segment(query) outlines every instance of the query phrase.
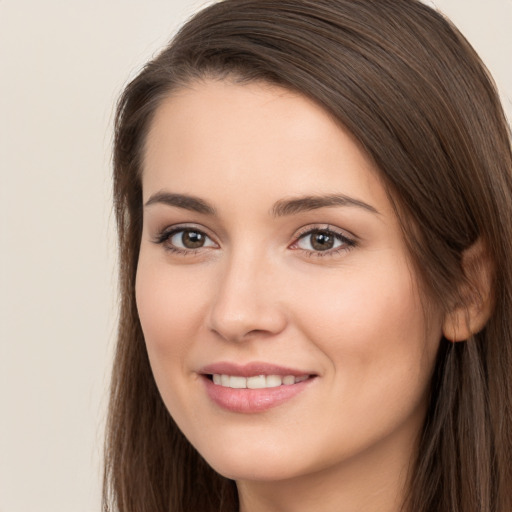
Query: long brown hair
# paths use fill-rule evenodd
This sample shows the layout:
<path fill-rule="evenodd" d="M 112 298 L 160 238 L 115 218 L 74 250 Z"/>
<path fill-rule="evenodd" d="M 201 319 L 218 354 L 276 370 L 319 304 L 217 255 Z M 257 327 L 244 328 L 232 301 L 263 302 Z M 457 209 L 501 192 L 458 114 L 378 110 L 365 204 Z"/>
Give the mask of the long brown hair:
<path fill-rule="evenodd" d="M 408 246 L 428 298 L 447 310 L 455 303 L 465 276 L 461 255 L 478 240 L 484 243 L 493 268 L 492 288 L 494 308 L 485 328 L 462 343 L 450 343 L 442 338 L 432 381 L 429 407 L 410 479 L 411 484 L 404 508 L 415 512 L 510 512 L 512 508 L 512 161 L 510 132 L 491 78 L 470 44 L 443 16 L 416 0 L 223 0 L 201 11 L 184 26 L 171 43 L 127 86 L 119 102 L 116 121 L 114 160 L 114 196 L 120 244 L 120 308 L 119 336 L 113 374 L 105 457 L 104 508 L 124 512 L 220 512 L 236 512 L 238 504 L 235 484 L 215 473 L 181 434 L 165 408 L 153 380 L 134 299 L 134 287 L 141 232 L 142 206 L 140 178 L 145 138 L 154 113 L 165 96 L 194 81 L 208 78 L 271 82 L 312 98 L 351 131 L 374 161 L 396 207 Z"/>

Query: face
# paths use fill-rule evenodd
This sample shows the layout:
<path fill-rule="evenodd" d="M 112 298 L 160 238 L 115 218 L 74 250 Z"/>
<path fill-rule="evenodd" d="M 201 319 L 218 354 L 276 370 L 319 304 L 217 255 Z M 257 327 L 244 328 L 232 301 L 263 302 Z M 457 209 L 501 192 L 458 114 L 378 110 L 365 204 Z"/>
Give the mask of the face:
<path fill-rule="evenodd" d="M 321 108 L 304 97 L 273 86 L 209 81 L 173 93 L 158 109 L 147 138 L 143 175 L 144 221 L 136 285 L 137 304 L 152 369 L 165 405 L 186 437 L 219 473 L 240 481 L 289 479 L 322 471 L 337 470 L 364 458 L 409 457 L 425 413 L 427 391 L 441 331 L 441 319 L 433 312 L 427 319 L 399 225 L 376 169 L 351 137 Z"/>

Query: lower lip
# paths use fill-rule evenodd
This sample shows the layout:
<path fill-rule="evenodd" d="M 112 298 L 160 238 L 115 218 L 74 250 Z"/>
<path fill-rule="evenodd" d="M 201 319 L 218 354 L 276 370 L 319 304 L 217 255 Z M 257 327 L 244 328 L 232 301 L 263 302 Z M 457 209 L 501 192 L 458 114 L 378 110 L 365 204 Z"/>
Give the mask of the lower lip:
<path fill-rule="evenodd" d="M 255 389 L 236 389 L 215 384 L 208 377 L 203 377 L 207 393 L 210 399 L 216 404 L 222 408 L 232 412 L 248 414 L 262 412 L 280 405 L 293 398 L 307 388 L 315 379 L 311 377 L 304 381 L 290 385 L 283 385 L 271 388 Z"/>

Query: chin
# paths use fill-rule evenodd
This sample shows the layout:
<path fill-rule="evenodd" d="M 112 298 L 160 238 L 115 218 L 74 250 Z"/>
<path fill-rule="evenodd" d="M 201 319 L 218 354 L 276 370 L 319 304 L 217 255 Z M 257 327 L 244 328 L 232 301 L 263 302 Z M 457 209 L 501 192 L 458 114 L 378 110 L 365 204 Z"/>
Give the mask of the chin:
<path fill-rule="evenodd" d="M 269 443 L 260 445 L 234 442 L 228 447 L 219 443 L 214 447 L 210 446 L 204 451 L 199 450 L 202 456 L 211 467 L 222 476 L 234 480 L 271 481 L 285 480 L 298 476 L 307 470 L 296 456 L 301 453 L 297 448 L 282 450 Z"/>
<path fill-rule="evenodd" d="M 262 456 L 256 460 L 253 458 L 249 459 L 232 461 L 230 460 L 214 461 L 214 463 L 207 461 L 217 473 L 229 479 L 237 481 L 281 481 L 291 479 L 300 475 L 297 472 L 293 471 L 289 464 L 282 464 L 273 460 L 265 460 Z"/>

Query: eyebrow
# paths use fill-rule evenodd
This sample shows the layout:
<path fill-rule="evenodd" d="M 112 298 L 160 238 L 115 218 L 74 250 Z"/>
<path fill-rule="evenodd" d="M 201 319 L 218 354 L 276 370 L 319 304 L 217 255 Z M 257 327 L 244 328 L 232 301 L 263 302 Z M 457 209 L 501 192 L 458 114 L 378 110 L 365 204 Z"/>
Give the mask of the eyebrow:
<path fill-rule="evenodd" d="M 216 215 L 216 209 L 205 201 L 196 197 L 188 195 L 165 192 L 161 191 L 153 194 L 145 204 L 145 207 L 155 204 L 161 204 L 181 208 L 203 214 L 210 215 Z"/>
<path fill-rule="evenodd" d="M 271 209 L 271 215 L 275 217 L 280 217 L 292 215 L 303 212 L 328 207 L 345 206 L 361 208 L 375 214 L 380 214 L 374 207 L 360 200 L 344 195 L 334 194 L 332 195 L 306 196 L 290 199 L 283 199 L 276 202 Z M 163 204 L 169 206 L 181 208 L 202 214 L 214 216 L 217 213 L 214 207 L 207 202 L 199 198 L 189 195 L 161 191 L 152 195 L 145 204 L 145 207 L 155 204 Z"/>
<path fill-rule="evenodd" d="M 280 200 L 275 203 L 271 210 L 272 215 L 278 217 L 291 215 L 306 211 L 328 207 L 345 206 L 361 208 L 375 214 L 379 214 L 378 210 L 372 206 L 358 199 L 352 198 L 348 196 L 337 194 L 331 195 L 307 196 L 297 198 Z"/>

